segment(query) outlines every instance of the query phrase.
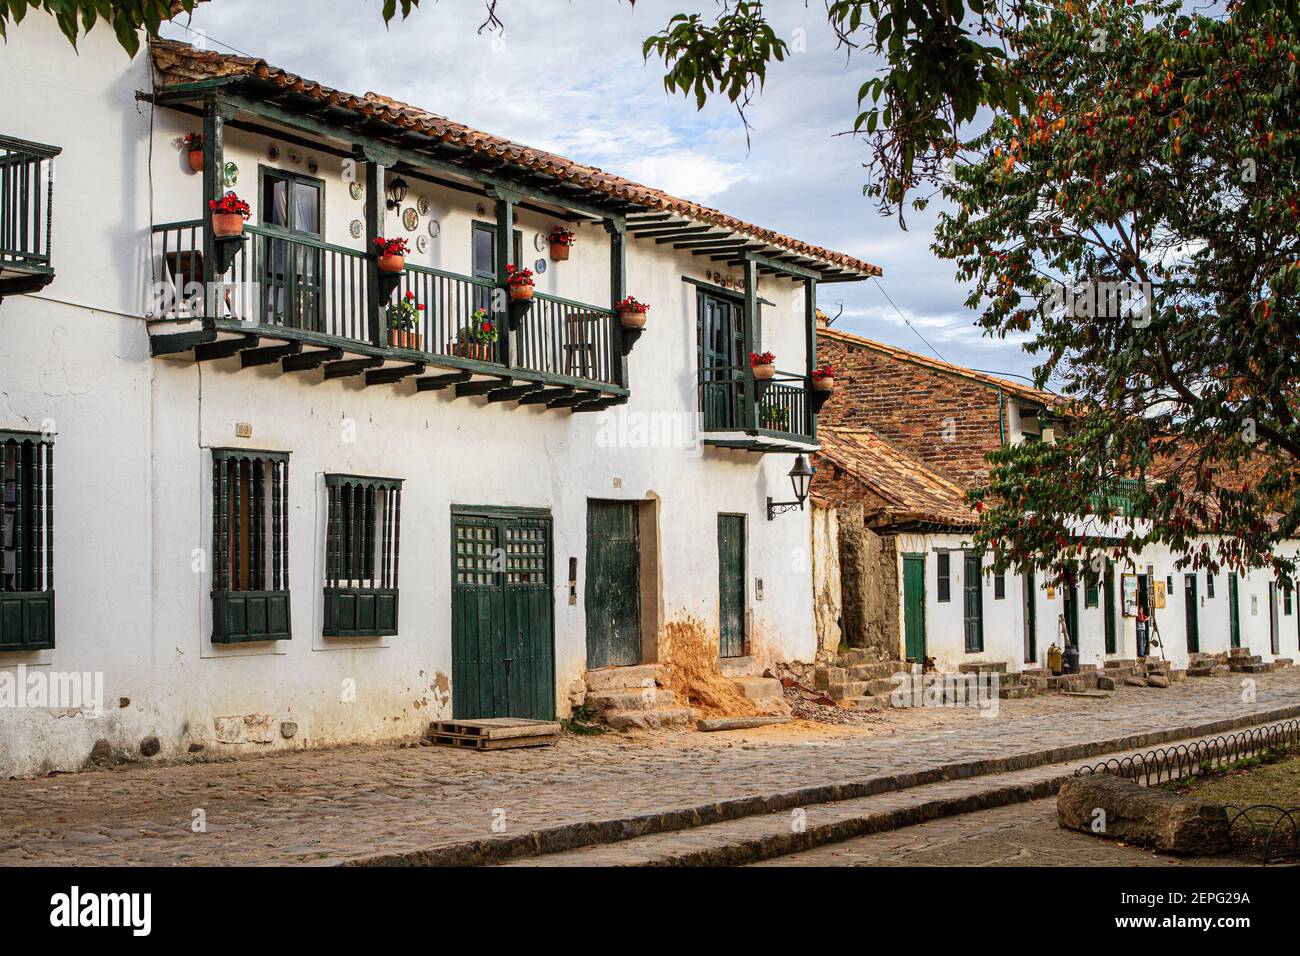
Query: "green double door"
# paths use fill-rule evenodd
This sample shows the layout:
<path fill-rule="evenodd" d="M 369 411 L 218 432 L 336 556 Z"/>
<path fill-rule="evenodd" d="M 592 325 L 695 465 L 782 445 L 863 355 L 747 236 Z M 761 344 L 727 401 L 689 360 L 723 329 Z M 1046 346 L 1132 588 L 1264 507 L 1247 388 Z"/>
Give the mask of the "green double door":
<path fill-rule="evenodd" d="M 640 546 L 637 502 L 588 500 L 586 570 L 584 594 L 588 669 L 642 664 L 640 589 Z"/>
<path fill-rule="evenodd" d="M 463 719 L 503 717 L 555 719 L 551 516 L 544 509 L 454 508 L 452 515 L 452 681 L 453 717 Z"/>

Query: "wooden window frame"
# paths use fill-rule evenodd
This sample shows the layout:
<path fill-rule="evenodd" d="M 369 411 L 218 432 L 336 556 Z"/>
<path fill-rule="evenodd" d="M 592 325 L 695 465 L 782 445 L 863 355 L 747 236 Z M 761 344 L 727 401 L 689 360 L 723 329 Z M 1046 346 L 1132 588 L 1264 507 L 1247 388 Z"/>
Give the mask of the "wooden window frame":
<path fill-rule="evenodd" d="M 326 494 L 326 538 L 323 637 L 372 637 L 395 636 L 398 632 L 398 594 L 402 479 L 331 473 L 324 475 Z"/>
<path fill-rule="evenodd" d="M 0 430 L 0 533 L 2 542 L 13 541 L 13 549 L 0 548 L 0 652 L 22 652 L 51 649 L 55 646 L 55 604 L 53 534 L 54 514 L 53 481 L 53 438 L 46 433 L 22 431 Z M 11 460 L 14 464 L 14 480 L 9 482 L 8 471 Z M 13 573 L 8 572 L 8 556 L 13 551 Z"/>
<path fill-rule="evenodd" d="M 936 598 L 937 603 L 949 603 L 951 599 L 951 552 L 946 550 L 938 550 L 937 554 L 936 567 L 937 571 Z"/>
<path fill-rule="evenodd" d="M 212 594 L 213 609 L 212 640 L 213 644 L 234 644 L 286 640 L 291 639 L 289 572 L 289 452 L 238 448 L 212 448 L 213 507 Z"/>
<path fill-rule="evenodd" d="M 994 590 L 994 600 L 1004 600 L 1006 595 L 1006 587 L 1005 572 L 995 574 L 993 578 Z"/>

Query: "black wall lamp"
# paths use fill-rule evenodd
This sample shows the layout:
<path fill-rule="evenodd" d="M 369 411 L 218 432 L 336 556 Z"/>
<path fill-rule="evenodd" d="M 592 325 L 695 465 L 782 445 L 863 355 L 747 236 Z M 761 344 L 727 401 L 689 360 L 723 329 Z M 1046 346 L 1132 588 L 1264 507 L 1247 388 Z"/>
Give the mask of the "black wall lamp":
<path fill-rule="evenodd" d="M 795 496 L 797 500 L 790 502 L 774 502 L 771 497 L 767 497 L 767 517 L 770 522 L 776 515 L 798 509 L 803 510 L 804 503 L 807 498 L 810 481 L 815 473 L 815 469 L 810 467 L 805 456 L 801 454 L 796 457 L 795 463 L 789 473 Z"/>
<path fill-rule="evenodd" d="M 398 177 L 390 181 L 385 190 L 387 197 L 386 205 L 388 209 L 393 210 L 398 209 L 405 198 L 408 190 L 408 184 L 402 178 Z"/>

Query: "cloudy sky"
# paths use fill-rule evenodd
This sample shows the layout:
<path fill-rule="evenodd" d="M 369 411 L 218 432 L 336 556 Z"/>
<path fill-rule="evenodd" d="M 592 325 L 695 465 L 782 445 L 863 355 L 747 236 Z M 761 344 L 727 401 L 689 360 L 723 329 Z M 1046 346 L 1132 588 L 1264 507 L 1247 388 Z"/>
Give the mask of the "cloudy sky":
<path fill-rule="evenodd" d="M 1034 360 L 1016 344 L 982 337 L 950 265 L 929 252 L 935 209 L 907 215 L 909 231 L 880 216 L 862 193 L 868 151 L 848 134 L 856 109 L 856 91 L 877 67 L 870 59 L 837 51 L 821 4 L 783 0 L 775 21 L 785 40 L 803 48 L 769 71 L 767 89 L 748 112 L 752 130 L 750 145 L 735 110 L 722 99 L 697 112 L 693 102 L 665 93 L 662 64 L 641 58 L 641 41 L 681 11 L 713 16 L 717 7 L 709 0 L 638 0 L 634 8 L 619 0 L 498 0 L 504 33 L 478 29 L 484 18 L 482 0 L 425 0 L 409 20 L 384 28 L 378 0 L 221 0 L 200 5 L 187 28 L 174 24 L 163 28 L 166 36 L 255 56 L 347 92 L 379 92 L 532 146 L 554 151 L 879 265 L 885 270 L 882 282 L 824 286 L 820 306 L 833 315 L 843 306 L 840 328 L 965 365 L 1002 373 L 1029 374 Z"/>

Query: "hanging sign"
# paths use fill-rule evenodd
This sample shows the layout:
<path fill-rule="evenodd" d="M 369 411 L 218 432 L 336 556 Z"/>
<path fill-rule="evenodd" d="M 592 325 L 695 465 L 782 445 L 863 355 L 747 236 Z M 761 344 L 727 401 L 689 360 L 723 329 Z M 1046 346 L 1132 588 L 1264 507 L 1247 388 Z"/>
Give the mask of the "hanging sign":
<path fill-rule="evenodd" d="M 1166 607 L 1166 583 L 1163 581 L 1155 581 L 1153 589 L 1154 605 L 1155 609 L 1162 609 Z"/>

